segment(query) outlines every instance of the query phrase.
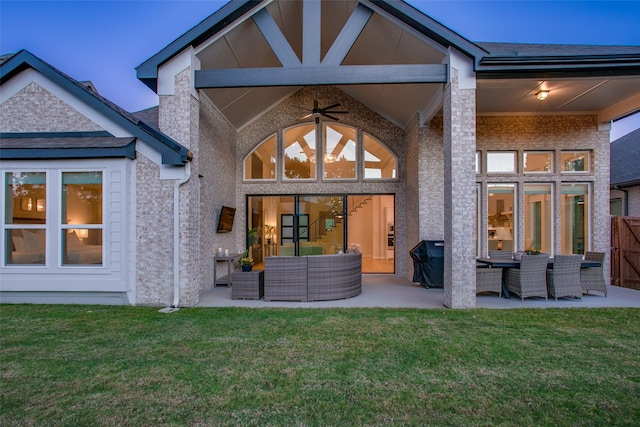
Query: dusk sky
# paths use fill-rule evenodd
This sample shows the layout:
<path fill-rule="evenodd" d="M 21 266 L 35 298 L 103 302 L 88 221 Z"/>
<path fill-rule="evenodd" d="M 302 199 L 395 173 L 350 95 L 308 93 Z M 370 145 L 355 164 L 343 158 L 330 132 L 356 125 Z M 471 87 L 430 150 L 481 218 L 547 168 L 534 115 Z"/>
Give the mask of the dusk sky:
<path fill-rule="evenodd" d="M 183 1 L 169 0 L 128 1 L 122 0 L 64 1 L 0 0 L 0 54 L 6 54 L 26 49 L 77 80 L 91 80 L 102 95 L 129 111 L 138 111 L 158 104 L 157 96 L 136 78 L 135 68 L 228 2 L 217 0 Z M 564 44 L 640 45 L 640 1 L 521 1 L 513 0 L 443 1 L 409 0 L 410 4 L 471 41 Z M 614 124 L 613 140 L 640 126 L 640 113 L 628 119 Z"/>

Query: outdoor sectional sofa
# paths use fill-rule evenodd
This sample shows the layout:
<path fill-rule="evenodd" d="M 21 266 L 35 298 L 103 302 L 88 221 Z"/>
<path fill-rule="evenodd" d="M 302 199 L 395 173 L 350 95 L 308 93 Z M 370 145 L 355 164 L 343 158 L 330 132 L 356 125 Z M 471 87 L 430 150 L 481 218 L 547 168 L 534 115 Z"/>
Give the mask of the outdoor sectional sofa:
<path fill-rule="evenodd" d="M 264 301 L 313 301 L 332 300 L 349 298 L 360 295 L 361 289 L 362 254 L 354 251 L 343 254 L 310 256 L 281 256 L 267 257 L 265 261 L 264 284 Z"/>

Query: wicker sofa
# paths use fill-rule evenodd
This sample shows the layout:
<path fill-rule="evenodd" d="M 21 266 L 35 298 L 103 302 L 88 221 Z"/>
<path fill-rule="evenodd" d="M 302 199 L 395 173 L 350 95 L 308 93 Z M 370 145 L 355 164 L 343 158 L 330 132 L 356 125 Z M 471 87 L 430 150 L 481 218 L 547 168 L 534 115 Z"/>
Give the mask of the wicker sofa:
<path fill-rule="evenodd" d="M 332 300 L 349 298 L 359 295 L 361 291 L 362 255 L 357 251 L 344 254 L 312 256 L 287 256 L 267 257 L 265 261 L 264 284 L 264 301 L 282 300 L 289 301 L 313 301 Z"/>

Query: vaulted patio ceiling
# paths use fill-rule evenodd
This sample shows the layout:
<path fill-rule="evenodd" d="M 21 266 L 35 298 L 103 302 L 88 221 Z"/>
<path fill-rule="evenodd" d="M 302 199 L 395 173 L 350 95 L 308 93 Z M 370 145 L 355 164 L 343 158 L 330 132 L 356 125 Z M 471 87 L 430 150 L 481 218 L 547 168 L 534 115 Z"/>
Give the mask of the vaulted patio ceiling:
<path fill-rule="evenodd" d="M 556 58 L 542 48 L 543 61 L 522 64 L 528 53 L 515 51 L 512 44 L 508 53 L 502 52 L 503 47 L 491 43 L 473 44 L 405 3 L 374 0 L 336 0 L 316 2 L 275 0 L 271 1 L 237 1 L 234 21 L 224 21 L 225 7 L 211 17 L 220 30 L 204 38 L 205 31 L 186 42 L 193 46 L 201 67 L 195 74 L 195 84 L 216 106 L 236 129 L 240 129 L 303 87 L 315 85 L 335 86 L 403 129 L 416 113 L 437 114 L 440 108 L 443 88 L 448 78 L 446 65 L 448 49 L 452 47 L 473 59 L 477 74 L 477 114 L 552 114 L 587 113 L 598 114 L 603 122 L 640 110 L 640 93 L 638 79 L 640 48 L 621 50 L 615 53 L 629 56 L 629 52 L 636 52 L 627 61 L 636 71 L 616 73 L 593 71 L 592 62 L 585 61 L 587 70 L 566 74 L 560 61 L 556 71 Z M 543 102 L 537 100 L 535 94 L 542 89 L 550 90 L 549 98 Z M 139 67 L 139 77 L 145 81 L 144 71 L 146 63 Z M 544 68 L 552 72 L 540 72 Z"/>
<path fill-rule="evenodd" d="M 446 78 L 446 68 L 442 63 L 446 56 L 446 49 L 416 33 L 411 32 L 354 0 L 325 2 L 314 4 L 319 10 L 310 10 L 313 5 L 281 0 L 271 2 L 267 6 L 220 37 L 212 39 L 196 51 L 202 71 L 196 75 L 196 83 L 236 128 L 240 128 L 306 85 L 334 85 L 399 126 L 404 127 L 415 113 L 423 109 L 442 88 Z M 303 27 L 316 28 L 305 33 Z"/>

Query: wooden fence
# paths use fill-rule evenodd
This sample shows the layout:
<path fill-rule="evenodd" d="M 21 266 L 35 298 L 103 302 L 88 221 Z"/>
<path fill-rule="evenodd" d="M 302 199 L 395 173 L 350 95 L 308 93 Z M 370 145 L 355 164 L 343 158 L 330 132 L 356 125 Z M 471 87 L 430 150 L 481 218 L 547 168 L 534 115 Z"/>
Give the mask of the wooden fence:
<path fill-rule="evenodd" d="M 611 277 L 611 284 L 622 287 L 640 290 L 640 218 L 631 217 L 613 216 L 612 223 Z"/>

